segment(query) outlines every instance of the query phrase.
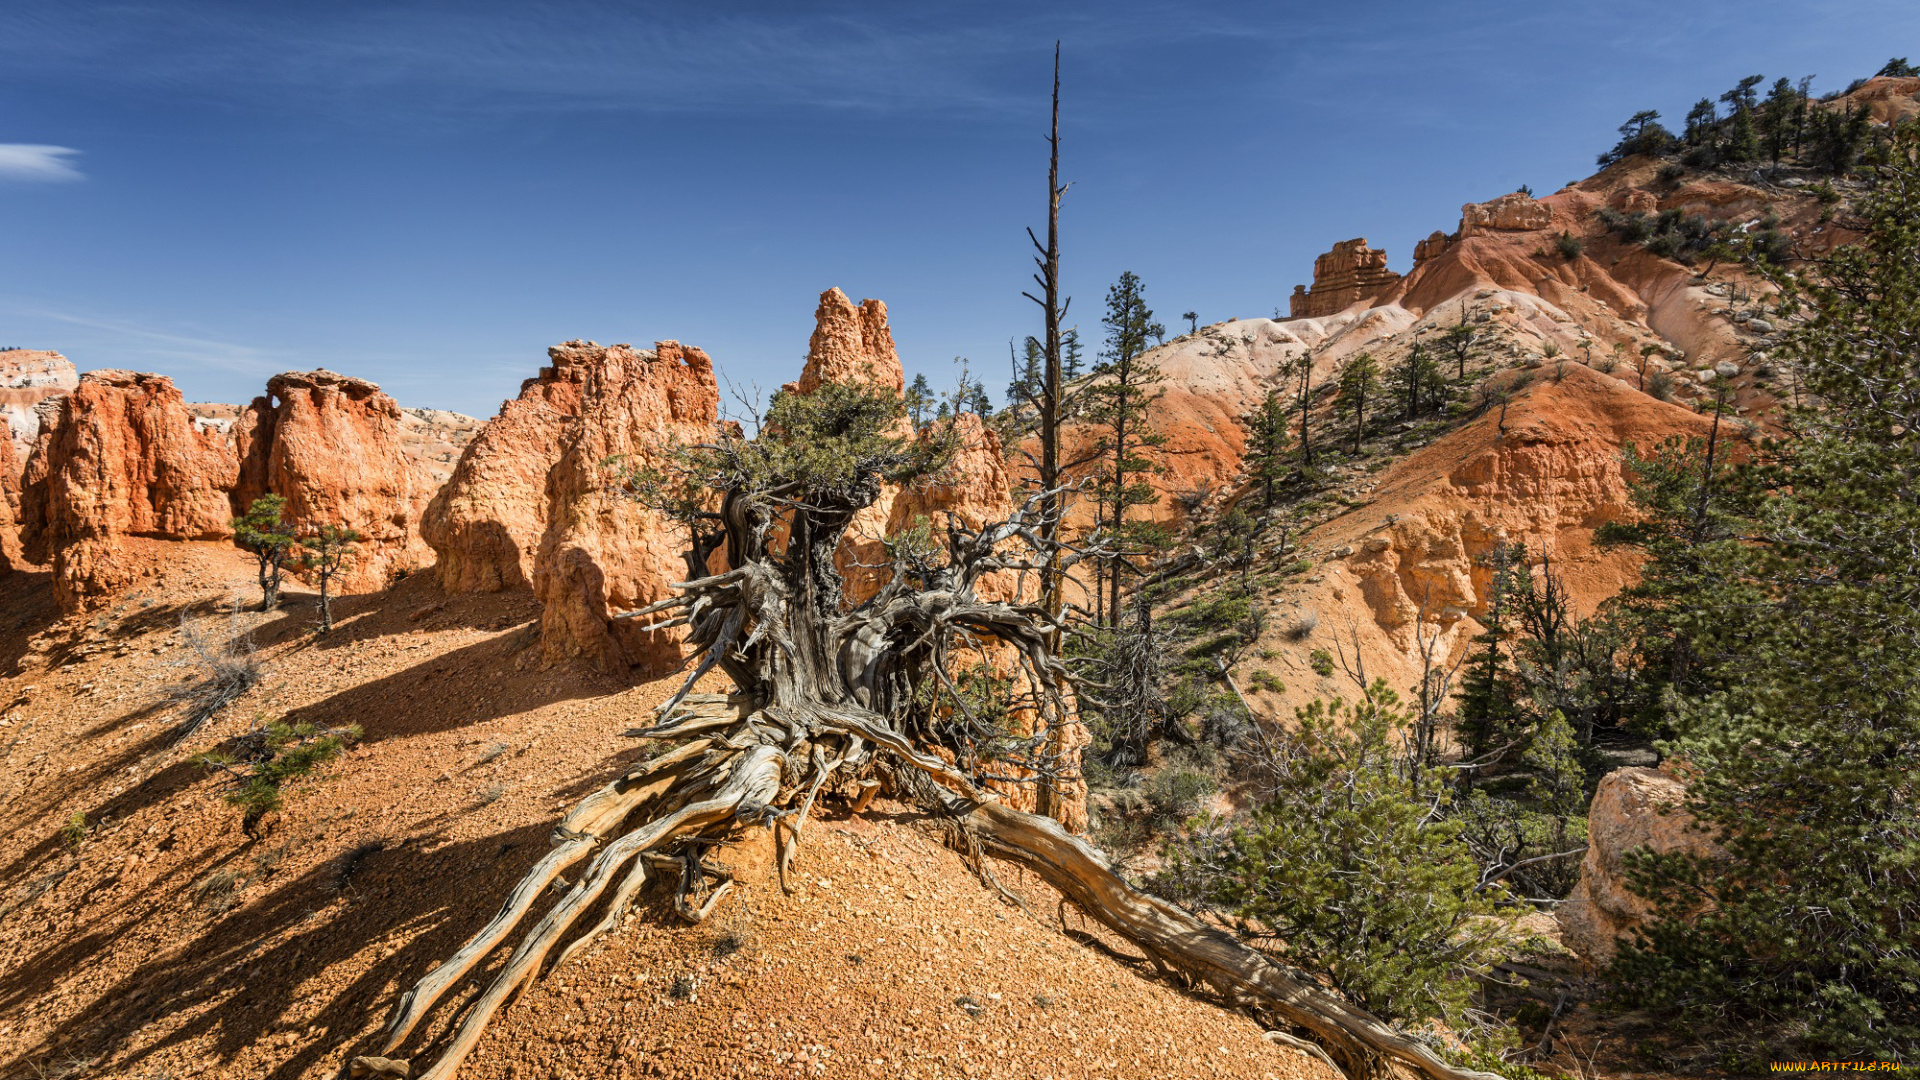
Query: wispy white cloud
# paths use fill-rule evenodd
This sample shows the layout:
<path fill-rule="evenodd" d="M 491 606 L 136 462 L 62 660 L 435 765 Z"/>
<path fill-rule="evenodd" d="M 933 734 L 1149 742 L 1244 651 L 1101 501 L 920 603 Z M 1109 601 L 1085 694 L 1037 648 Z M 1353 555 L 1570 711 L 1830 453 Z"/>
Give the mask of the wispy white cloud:
<path fill-rule="evenodd" d="M 295 351 L 263 348 L 170 328 L 150 326 L 131 319 L 51 308 L 32 303 L 0 301 L 0 308 L 16 325 L 36 330 L 62 343 L 59 347 L 85 369 L 107 366 L 177 374 L 180 368 L 196 368 L 259 379 L 280 371 L 298 368 L 306 359 Z"/>
<path fill-rule="evenodd" d="M 0 180 L 64 182 L 82 180 L 84 176 L 71 161 L 81 152 L 72 148 L 50 145 L 0 143 Z"/>
<path fill-rule="evenodd" d="M 13 39 L 20 47 L 0 50 L 14 64 L 69 77 L 214 97 L 227 107 L 315 104 L 338 116 L 403 114 L 430 117 L 594 111 L 694 114 L 787 107 L 886 115 L 1029 111 L 1053 39 L 1065 37 L 1071 64 L 1110 66 L 1149 57 L 1173 43 L 1247 32 L 1186 19 L 1170 0 L 1126 0 L 1109 8 L 1054 12 L 1009 5 L 989 16 L 952 3 L 898 6 L 856 3 L 728 5 L 662 2 L 630 7 L 577 0 L 452 4 L 424 0 L 334 9 L 220 6 L 217 13 L 175 0 L 121 0 L 110 23 L 41 14 L 0 14 L 0 40 Z"/>

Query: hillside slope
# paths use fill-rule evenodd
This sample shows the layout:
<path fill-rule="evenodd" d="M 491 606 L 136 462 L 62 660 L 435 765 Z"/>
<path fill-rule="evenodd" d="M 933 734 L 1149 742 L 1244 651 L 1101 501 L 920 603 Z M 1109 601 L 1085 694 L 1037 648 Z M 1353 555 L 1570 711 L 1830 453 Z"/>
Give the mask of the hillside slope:
<path fill-rule="evenodd" d="M 15 576 L 0 633 L 0 973 L 0 1075 L 336 1077 L 349 1054 L 364 1053 L 400 992 L 472 932 L 545 848 L 557 811 L 646 752 L 621 736 L 666 690 L 537 664 L 536 606 L 524 591 L 446 597 L 427 576 L 340 602 L 341 630 L 324 640 L 308 635 L 314 614 L 304 593 L 254 630 L 266 679 L 201 733 L 178 743 L 160 694 L 196 668 L 180 619 L 215 635 L 227 628 L 229 597 L 246 592 L 251 565 L 222 544 L 133 540 L 170 561 L 170 574 L 90 619 L 61 622 L 46 573 Z M 1003 867 L 1001 879 L 1030 898 L 1028 911 L 1004 905 L 976 881 L 920 815 L 883 802 L 860 821 L 833 809 L 811 830 L 796 865 L 802 887 L 789 898 L 770 879 L 770 848 L 757 831 L 715 857 L 740 873 L 740 886 L 705 926 L 686 927 L 657 894 L 598 946 L 540 983 L 489 1032 L 462 1075 L 476 1078 L 633 1076 L 1066 1077 L 1116 1076 L 1149 1061 L 1158 1076 L 1322 1079 L 1319 1063 L 1265 1041 L 1252 1022 L 1192 998 L 1059 933 L 1055 900 Z M 361 745 L 292 795 L 263 838 L 248 841 L 197 754 L 225 743 L 263 715 L 364 728 Z M 78 813 L 85 839 L 61 838 Z"/>

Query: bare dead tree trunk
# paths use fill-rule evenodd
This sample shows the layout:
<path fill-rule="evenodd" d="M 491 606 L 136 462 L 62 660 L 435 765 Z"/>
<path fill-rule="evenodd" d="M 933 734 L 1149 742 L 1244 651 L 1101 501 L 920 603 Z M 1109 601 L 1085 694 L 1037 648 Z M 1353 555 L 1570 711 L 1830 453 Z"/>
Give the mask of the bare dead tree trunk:
<path fill-rule="evenodd" d="M 1060 43 L 1056 43 L 1051 115 L 1047 242 L 1042 246 L 1030 228 L 1027 233 L 1036 250 L 1035 261 L 1040 271 L 1034 275 L 1043 297 L 1022 293 L 1042 308 L 1044 324 L 1044 374 L 1037 407 L 1041 453 L 1037 469 L 1037 486 L 1044 493 L 1061 490 L 1060 431 L 1064 418 L 1064 390 L 1062 370 L 1062 325 L 1070 299 L 1063 301 L 1059 294 L 1059 213 L 1062 196 L 1068 187 L 1059 181 L 1059 155 Z M 1064 588 L 1058 568 L 1050 565 L 1041 572 L 1042 604 L 1051 622 L 1058 624 L 1064 605 Z M 1060 495 L 1050 496 L 1043 506 L 1041 539 L 1051 545 L 1057 545 L 1063 508 Z M 1049 644 L 1057 653 L 1060 643 L 1057 632 Z"/>

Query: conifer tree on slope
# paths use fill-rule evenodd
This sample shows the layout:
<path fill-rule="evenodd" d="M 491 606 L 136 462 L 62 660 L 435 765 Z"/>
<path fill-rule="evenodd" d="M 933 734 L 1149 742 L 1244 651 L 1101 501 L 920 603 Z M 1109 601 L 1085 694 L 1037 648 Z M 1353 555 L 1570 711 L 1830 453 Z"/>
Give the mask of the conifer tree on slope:
<path fill-rule="evenodd" d="M 1731 470 L 1706 465 L 1702 447 L 1666 448 L 1640 482 L 1654 519 L 1632 537 L 1651 552 L 1645 582 L 1626 602 L 1684 635 L 1666 697 L 1667 755 L 1689 781 L 1688 808 L 1725 849 L 1725 856 L 1644 854 L 1632 861 L 1634 887 L 1655 900 L 1664 918 L 1623 949 L 1611 972 L 1620 994 L 1640 1006 L 1687 1018 L 1765 1025 L 1747 1047 L 1756 1059 L 1782 1056 L 1782 1034 L 1810 1054 L 1882 1060 L 1920 1055 L 1920 773 L 1920 559 L 1920 330 L 1920 130 L 1899 133 L 1858 213 L 1865 238 L 1801 275 L 1770 268 L 1795 323 L 1783 352 L 1798 364 L 1813 403 L 1788 412 L 1786 434 Z"/>
<path fill-rule="evenodd" d="M 1109 291 L 1103 324 L 1107 329 L 1107 347 L 1103 361 L 1093 369 L 1097 380 L 1087 388 L 1086 422 L 1099 433 L 1100 462 L 1097 474 L 1097 491 L 1103 528 L 1125 549 L 1129 509 L 1155 503 L 1159 498 L 1148 479 L 1164 467 L 1151 455 L 1167 441 L 1148 419 L 1151 407 L 1165 392 L 1158 386 L 1163 376 L 1157 364 L 1141 359 L 1150 339 L 1165 335 L 1146 303 L 1140 278 L 1128 270 Z M 1118 623 L 1125 554 L 1107 560 L 1105 610 Z"/>

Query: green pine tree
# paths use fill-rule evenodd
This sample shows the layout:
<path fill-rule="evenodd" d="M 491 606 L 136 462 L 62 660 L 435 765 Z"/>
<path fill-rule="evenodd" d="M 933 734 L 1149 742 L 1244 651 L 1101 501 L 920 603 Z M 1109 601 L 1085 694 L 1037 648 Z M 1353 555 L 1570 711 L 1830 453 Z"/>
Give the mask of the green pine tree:
<path fill-rule="evenodd" d="M 258 566 L 258 579 L 263 595 L 261 610 L 270 611 L 278 605 L 284 569 L 297 542 L 291 526 L 283 520 L 287 502 L 282 496 L 270 494 L 254 499 L 243 516 L 231 520 L 235 543 L 254 555 Z"/>
<path fill-rule="evenodd" d="M 1295 725 L 1279 733 L 1270 760 L 1272 796 L 1256 810 L 1252 824 L 1221 841 L 1177 845 L 1170 853 L 1171 873 L 1211 883 L 1211 899 L 1270 936 L 1288 962 L 1325 974 L 1343 992 L 1370 1011 L 1406 1025 L 1433 1018 L 1457 1023 L 1476 990 L 1475 974 L 1485 970 L 1493 945 L 1492 901 L 1476 890 L 1480 868 L 1459 837 L 1460 825 L 1431 813 L 1447 796 L 1431 771 L 1405 769 L 1400 747 L 1408 722 L 1393 691 L 1377 681 L 1355 702 L 1314 702 L 1296 712 Z"/>
<path fill-rule="evenodd" d="M 1911 554 L 1920 547 L 1920 131 L 1901 131 L 1858 210 L 1865 239 L 1801 273 L 1773 270 L 1794 327 L 1780 353 L 1796 362 L 1813 403 L 1789 411 L 1783 435 L 1731 469 L 1694 460 L 1695 492 L 1669 478 L 1650 514 L 1664 523 L 1645 536 L 1656 603 L 1641 602 L 1684 634 L 1684 670 L 1665 687 L 1666 753 L 1690 784 L 1687 808 L 1726 854 L 1646 856 L 1634 860 L 1633 886 L 1656 903 L 1663 917 L 1624 949 L 1610 972 L 1621 998 L 1709 1030 L 1746 1031 L 1750 1061 L 1796 1052 L 1839 1058 L 1911 1061 L 1920 1051 L 1920 773 L 1920 565 Z"/>

